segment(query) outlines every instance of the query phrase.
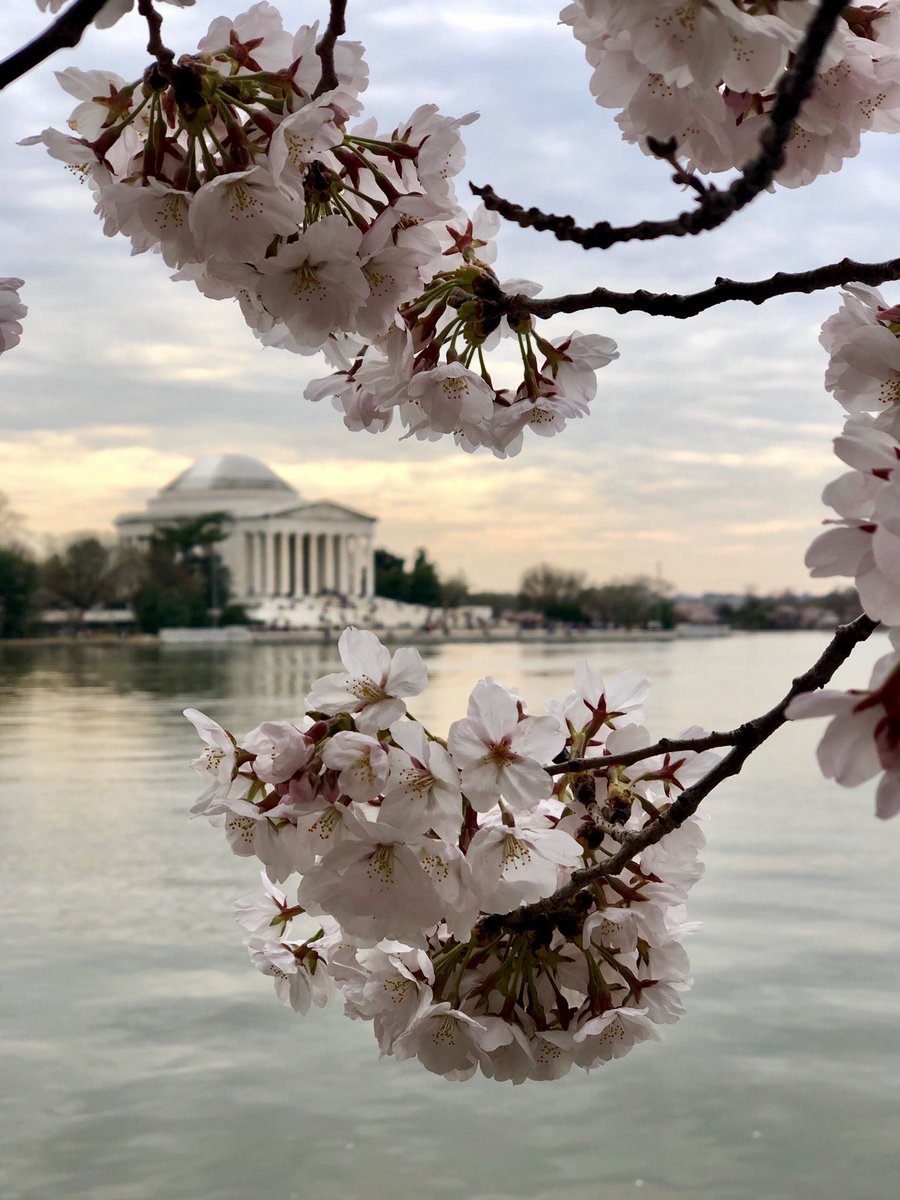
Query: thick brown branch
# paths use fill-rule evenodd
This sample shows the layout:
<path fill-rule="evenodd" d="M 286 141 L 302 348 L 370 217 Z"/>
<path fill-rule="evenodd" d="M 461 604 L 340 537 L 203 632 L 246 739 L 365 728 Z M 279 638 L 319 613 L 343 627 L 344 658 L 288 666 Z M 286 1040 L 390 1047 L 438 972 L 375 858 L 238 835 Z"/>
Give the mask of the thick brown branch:
<path fill-rule="evenodd" d="M 76 46 L 84 33 L 107 0 L 76 0 L 73 4 L 66 10 L 36 38 L 0 63 L 0 91 L 17 78 L 23 76 L 58 50 Z"/>
<path fill-rule="evenodd" d="M 796 696 L 825 686 L 859 643 L 867 639 L 878 625 L 864 614 L 849 624 L 839 627 L 823 654 L 809 670 L 796 678 L 786 696 L 769 711 L 739 727 L 735 732 L 737 741 L 732 750 L 698 782 L 685 790 L 660 816 L 629 837 L 616 852 L 602 862 L 575 872 L 568 884 L 546 899 L 515 910 L 503 918 L 504 925 L 511 930 L 527 929 L 537 920 L 564 911 L 584 887 L 600 879 L 619 874 L 645 848 L 656 843 L 687 820 L 697 809 L 704 798 L 724 780 L 739 773 L 748 757 L 786 721 L 785 710 L 790 700 Z"/>
<path fill-rule="evenodd" d="M 316 52 L 322 63 L 322 74 L 314 93 L 314 98 L 338 86 L 338 80 L 334 63 L 334 51 L 336 40 L 346 32 L 345 19 L 347 0 L 331 0 L 329 21 L 326 30 L 316 47 Z"/>
<path fill-rule="evenodd" d="M 513 302 L 536 317 L 544 319 L 559 313 L 573 313 L 595 308 L 608 308 L 620 313 L 636 312 L 687 319 L 715 306 L 732 301 L 743 301 L 758 305 L 777 296 L 798 293 L 809 294 L 816 291 L 853 282 L 862 282 L 874 287 L 888 281 L 900 279 L 900 257 L 872 264 L 846 259 L 802 272 L 780 272 L 759 281 L 739 281 L 721 278 L 704 290 L 688 294 L 654 293 L 643 290 L 632 292 L 619 292 L 600 287 L 587 292 L 547 298 L 507 297 L 509 304 Z"/>
<path fill-rule="evenodd" d="M 719 227 L 767 188 L 784 162 L 786 147 L 801 107 L 813 90 L 816 72 L 828 41 L 845 6 L 846 0 L 822 0 L 807 29 L 793 64 L 781 77 L 768 121 L 761 135 L 758 154 L 743 166 L 737 178 L 724 190 L 710 185 L 699 195 L 697 206 L 668 221 L 644 221 L 628 226 L 616 227 L 605 221 L 586 229 L 578 226 L 572 217 L 545 213 L 536 207 L 528 209 L 499 197 L 490 186 L 469 185 L 488 208 L 522 227 L 552 232 L 557 239 L 576 243 L 586 249 L 601 248 L 632 240 L 655 240 L 662 237 L 693 235 Z"/>

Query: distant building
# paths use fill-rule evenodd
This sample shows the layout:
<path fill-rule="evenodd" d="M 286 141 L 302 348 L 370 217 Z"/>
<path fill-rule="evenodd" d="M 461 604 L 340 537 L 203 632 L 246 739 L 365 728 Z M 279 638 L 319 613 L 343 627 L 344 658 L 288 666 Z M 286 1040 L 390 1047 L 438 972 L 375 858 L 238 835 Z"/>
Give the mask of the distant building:
<path fill-rule="evenodd" d="M 245 603 L 274 598 L 337 594 L 353 598 L 374 596 L 374 530 L 377 519 L 328 500 L 304 501 L 295 489 L 259 460 L 241 454 L 217 454 L 200 458 L 150 499 L 143 512 L 121 514 L 114 520 L 123 544 L 138 544 L 157 527 L 214 512 L 226 512 L 232 520 L 225 526 L 226 539 L 216 547 L 230 573 L 234 600 Z"/>

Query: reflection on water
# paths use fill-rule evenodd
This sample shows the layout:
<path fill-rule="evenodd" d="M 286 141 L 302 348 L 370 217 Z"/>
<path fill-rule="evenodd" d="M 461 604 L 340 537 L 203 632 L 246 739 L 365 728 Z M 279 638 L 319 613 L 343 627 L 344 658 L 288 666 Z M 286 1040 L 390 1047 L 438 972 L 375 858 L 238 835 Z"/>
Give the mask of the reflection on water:
<path fill-rule="evenodd" d="M 269 982 L 249 969 L 229 904 L 256 885 L 251 863 L 231 857 L 218 832 L 185 816 L 196 789 L 185 764 L 197 751 L 196 737 L 179 712 L 193 703 L 240 733 L 266 718 L 297 716 L 311 679 L 338 666 L 333 648 L 288 646 L 170 649 L 88 646 L 0 647 L 0 872 L 0 1009 L 4 1032 L 0 1120 L 0 1195 L 5 1200 L 323 1200 L 466 1197 L 470 1200 L 593 1200 L 634 1194 L 642 1200 L 884 1200 L 896 1194 L 898 1079 L 896 1012 L 900 983 L 896 881 L 900 864 L 900 824 L 875 824 L 867 789 L 849 792 L 821 783 L 814 771 L 815 723 L 788 728 L 708 803 L 708 869 L 689 914 L 706 925 L 690 948 L 696 981 L 683 1022 L 602 1072 L 513 1089 L 481 1079 L 457 1086 L 429 1076 L 413 1063 L 378 1062 L 369 1030 L 334 1010 L 302 1020 L 275 1004 Z M 738 636 L 717 642 L 590 646 L 587 653 L 607 674 L 636 663 L 654 678 L 653 731 L 674 733 L 693 721 L 725 727 L 767 708 L 823 645 L 819 634 Z M 462 713 L 473 681 L 488 672 L 521 691 L 535 707 L 567 691 L 579 650 L 570 646 L 466 645 L 427 650 L 432 686 L 412 707 L 437 732 Z M 846 682 L 864 683 L 881 643 L 868 646 Z"/>

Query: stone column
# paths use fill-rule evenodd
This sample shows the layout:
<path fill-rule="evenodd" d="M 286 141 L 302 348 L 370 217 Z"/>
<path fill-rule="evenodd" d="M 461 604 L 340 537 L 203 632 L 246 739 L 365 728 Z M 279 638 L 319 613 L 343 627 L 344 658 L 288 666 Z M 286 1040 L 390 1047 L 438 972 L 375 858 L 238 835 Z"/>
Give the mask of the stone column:
<path fill-rule="evenodd" d="M 266 593 L 267 597 L 273 597 L 277 595 L 276 586 L 276 545 L 274 535 L 267 532 L 264 536 L 266 540 Z"/>
<path fill-rule="evenodd" d="M 375 578 L 374 555 L 374 548 L 372 536 L 369 535 L 366 545 L 366 560 L 367 564 L 366 581 L 366 598 L 374 597 L 375 593 Z"/>
<path fill-rule="evenodd" d="M 304 533 L 301 537 L 301 594 L 305 596 L 312 594 L 312 539 L 310 533 Z"/>
<path fill-rule="evenodd" d="M 347 534 L 342 537 L 343 554 L 342 565 L 343 590 L 348 597 L 352 599 L 354 595 L 352 563 L 352 535 Z"/>
<path fill-rule="evenodd" d="M 266 550 L 265 533 L 259 532 L 255 535 L 257 543 L 256 568 L 256 583 L 255 592 L 258 597 L 264 597 L 266 593 L 267 572 L 266 567 Z"/>
<path fill-rule="evenodd" d="M 340 534 L 335 534 L 330 537 L 330 543 L 333 577 L 333 589 L 339 593 L 345 590 L 345 584 L 342 560 L 343 540 Z"/>
<path fill-rule="evenodd" d="M 247 531 L 244 535 L 244 595 L 255 595 L 255 574 L 254 535 Z"/>
<path fill-rule="evenodd" d="M 296 533 L 287 534 L 288 555 L 287 594 L 294 598 L 298 593 L 297 578 L 297 537 Z"/>
<path fill-rule="evenodd" d="M 325 561 L 326 559 L 325 534 L 315 534 L 315 592 L 318 593 L 324 590 L 326 585 L 325 580 Z"/>
<path fill-rule="evenodd" d="M 358 598 L 358 581 L 356 565 L 357 547 L 357 538 L 355 534 L 346 536 L 345 541 L 347 556 L 347 589 L 348 595 L 352 598 Z"/>
<path fill-rule="evenodd" d="M 286 596 L 290 594 L 290 581 L 289 538 L 286 532 L 282 531 L 278 536 L 280 551 L 279 592 L 280 596 Z"/>

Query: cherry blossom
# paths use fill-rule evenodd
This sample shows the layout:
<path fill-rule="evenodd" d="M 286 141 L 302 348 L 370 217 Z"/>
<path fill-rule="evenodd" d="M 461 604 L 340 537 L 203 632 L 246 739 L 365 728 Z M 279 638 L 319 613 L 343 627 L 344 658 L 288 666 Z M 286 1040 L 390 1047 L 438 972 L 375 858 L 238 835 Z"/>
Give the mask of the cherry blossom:
<path fill-rule="evenodd" d="M 410 648 L 401 648 L 392 655 L 373 633 L 351 627 L 342 633 L 338 643 L 339 652 L 346 671 L 325 676 L 316 683 L 305 699 L 308 709 L 333 714 L 343 711 L 353 714 L 360 732 L 373 733 L 386 728 L 406 713 L 405 698 L 417 695 L 427 686 L 427 669 L 418 651 Z"/>
<path fill-rule="evenodd" d="M 0 278 L 0 354 L 18 345 L 22 332 L 21 320 L 27 313 L 27 307 L 21 303 L 18 292 L 24 285 L 24 281 L 17 278 Z"/>
<path fill-rule="evenodd" d="M 489 814 L 472 840 L 467 856 L 472 867 L 473 884 L 478 894 L 482 910 L 489 913 L 504 913 L 523 904 L 532 903 L 556 891 L 560 867 L 574 868 L 580 864 L 584 849 L 571 835 L 558 828 L 544 814 L 536 813 L 526 817 L 519 816 L 514 825 L 506 822 L 498 815 Z"/>
<path fill-rule="evenodd" d="M 327 743 L 322 753 L 322 760 L 326 767 L 339 771 L 338 786 L 344 794 L 359 802 L 373 800 L 382 792 L 388 775 L 389 765 L 388 753 L 375 738 L 362 733 L 343 731 L 335 734 Z"/>
<path fill-rule="evenodd" d="M 508 690 L 490 677 L 479 682 L 470 694 L 467 717 L 452 724 L 449 731 L 448 749 L 455 765 L 460 768 L 462 789 L 474 809 L 484 812 L 496 805 L 501 798 L 512 809 L 528 809 L 550 795 L 552 783 L 541 764 L 552 759 L 562 747 L 566 736 L 553 716 L 526 717 L 521 714 L 516 699 Z"/>
<path fill-rule="evenodd" d="M 578 912 L 539 933 L 502 924 L 524 906 L 546 900 L 582 869 L 620 846 L 604 813 L 615 797 L 627 799 L 623 828 L 636 832 L 688 782 L 708 770 L 708 755 L 649 755 L 628 767 L 600 769 L 586 799 L 582 773 L 553 780 L 546 763 L 583 754 L 589 741 L 649 748 L 649 734 L 637 724 L 649 686 L 641 674 L 628 671 L 606 683 L 595 669 L 580 665 L 573 694 L 533 717 L 514 693 L 493 679 L 482 679 L 470 696 L 467 717 L 453 723 L 446 743 L 403 712 L 403 697 L 426 686 L 424 663 L 408 648 L 391 655 L 372 633 L 351 628 L 342 635 L 339 648 L 347 671 L 315 681 L 306 701 L 313 711 L 298 723 L 264 722 L 240 741 L 201 714 L 190 714 L 209 748 L 195 766 L 214 777 L 212 798 L 197 807 L 216 823 L 225 812 L 225 836 L 234 853 L 263 862 L 262 890 L 237 901 L 236 917 L 250 935 L 248 949 L 257 968 L 274 978 L 278 997 L 301 1013 L 340 989 L 349 1015 L 371 1022 L 380 1050 L 458 1081 L 478 1071 L 499 1081 L 560 1078 L 574 1066 L 593 1069 L 680 1018 L 690 979 L 680 938 L 689 931 L 683 904 L 701 869 L 697 857 L 704 839 L 694 818 L 633 858 L 617 883 L 596 882 Z M 226 794 L 239 778 L 240 798 Z"/>
<path fill-rule="evenodd" d="M 313 752 L 314 746 L 306 734 L 289 722 L 264 722 L 242 738 L 241 743 L 243 749 L 255 755 L 253 766 L 256 777 L 266 783 L 273 784 L 284 782 L 307 763 Z"/>
<path fill-rule="evenodd" d="M 892 637 L 894 650 L 877 661 L 867 690 L 836 691 L 829 690 L 798 696 L 791 701 L 786 714 L 792 719 L 819 716 L 832 716 L 818 748 L 818 760 L 824 775 L 847 787 L 855 786 L 883 772 L 876 794 L 876 815 L 884 820 L 900 813 L 900 655 L 896 648 L 898 637 L 896 633 Z"/>

